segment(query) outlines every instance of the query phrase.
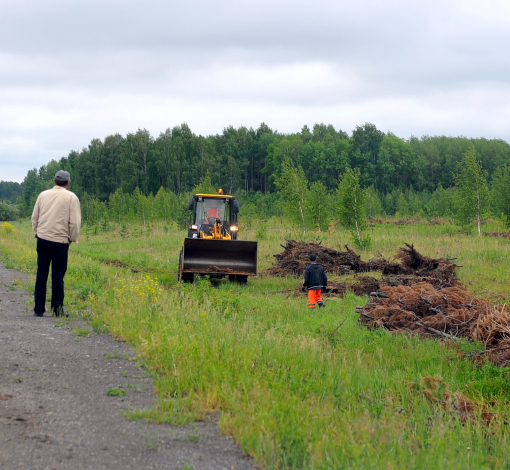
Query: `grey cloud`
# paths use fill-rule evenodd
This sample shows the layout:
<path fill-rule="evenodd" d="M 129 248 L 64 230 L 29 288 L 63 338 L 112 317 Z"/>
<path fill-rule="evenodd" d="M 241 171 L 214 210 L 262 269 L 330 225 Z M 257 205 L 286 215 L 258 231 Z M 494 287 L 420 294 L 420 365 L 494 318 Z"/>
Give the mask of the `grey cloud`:
<path fill-rule="evenodd" d="M 224 125 L 258 125 L 262 120 L 284 132 L 296 131 L 305 123 L 328 121 L 349 132 L 358 124 L 369 121 L 400 136 L 443 133 L 510 137 L 503 123 L 509 117 L 510 71 L 507 55 L 510 32 L 510 10 L 504 0 L 481 4 L 475 0 L 420 0 L 356 1 L 319 0 L 314 2 L 209 0 L 173 1 L 98 0 L 82 1 L 54 0 L 12 1 L 0 0 L 0 174 L 7 161 L 26 158 L 42 163 L 88 144 L 91 138 L 148 127 L 154 134 L 187 120 L 197 133 L 217 133 Z"/>

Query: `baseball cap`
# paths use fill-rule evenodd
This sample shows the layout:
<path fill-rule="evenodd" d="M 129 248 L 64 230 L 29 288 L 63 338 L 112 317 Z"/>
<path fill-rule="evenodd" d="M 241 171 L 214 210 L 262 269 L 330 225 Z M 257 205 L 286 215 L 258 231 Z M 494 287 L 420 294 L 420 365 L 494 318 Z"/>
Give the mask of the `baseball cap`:
<path fill-rule="evenodd" d="M 70 173 L 66 171 L 62 170 L 59 170 L 55 175 L 55 179 L 60 182 L 65 182 L 70 181 Z"/>

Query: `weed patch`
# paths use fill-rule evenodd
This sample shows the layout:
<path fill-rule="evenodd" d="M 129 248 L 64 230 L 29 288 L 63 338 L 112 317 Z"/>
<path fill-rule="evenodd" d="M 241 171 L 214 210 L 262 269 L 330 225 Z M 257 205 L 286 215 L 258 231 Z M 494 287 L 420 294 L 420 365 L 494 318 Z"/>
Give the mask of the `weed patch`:
<path fill-rule="evenodd" d="M 113 389 L 109 389 L 106 393 L 107 396 L 124 396 L 128 393 L 126 391 L 119 388 L 115 388 Z"/>
<path fill-rule="evenodd" d="M 85 337 L 89 337 L 90 335 L 90 330 L 88 329 L 83 329 L 75 328 L 73 331 L 73 332 L 76 336 Z"/>

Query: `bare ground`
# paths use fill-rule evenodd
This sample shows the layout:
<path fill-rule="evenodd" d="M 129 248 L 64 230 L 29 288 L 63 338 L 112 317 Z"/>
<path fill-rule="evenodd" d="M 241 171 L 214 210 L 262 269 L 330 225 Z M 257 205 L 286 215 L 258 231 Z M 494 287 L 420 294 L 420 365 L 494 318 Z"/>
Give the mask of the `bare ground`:
<path fill-rule="evenodd" d="M 87 324 L 73 317 L 61 321 L 48 316 L 37 318 L 33 316 L 31 295 L 18 286 L 28 278 L 21 273 L 6 269 L 0 263 L 0 469 L 95 469 L 123 470 L 135 469 L 254 469 L 253 460 L 243 457 L 241 449 L 229 437 L 221 435 L 215 419 L 181 427 L 126 420 L 120 413 L 133 408 L 142 409 L 151 407 L 155 399 L 152 381 L 137 361 L 133 361 L 135 353 L 129 345 L 114 341 L 109 335 L 90 332 L 90 336 L 80 336 L 76 330 L 92 330 Z M 109 389 L 119 389 L 126 392 L 126 396 L 106 396 Z"/>

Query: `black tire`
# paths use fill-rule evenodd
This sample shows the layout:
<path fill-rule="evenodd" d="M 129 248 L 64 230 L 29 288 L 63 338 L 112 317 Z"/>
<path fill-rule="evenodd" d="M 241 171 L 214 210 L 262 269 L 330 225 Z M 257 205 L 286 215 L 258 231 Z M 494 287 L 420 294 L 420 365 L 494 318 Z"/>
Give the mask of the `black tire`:
<path fill-rule="evenodd" d="M 178 281 L 181 281 L 189 283 L 193 283 L 194 281 L 194 273 L 187 273 L 182 271 L 182 249 L 179 256 Z"/>
<path fill-rule="evenodd" d="M 235 275 L 235 282 L 239 283 L 240 284 L 247 284 L 248 280 L 248 276 L 246 275 Z"/>
<path fill-rule="evenodd" d="M 179 256 L 178 269 L 178 273 L 177 277 L 178 281 L 182 281 L 182 251 L 181 249 Z"/>
<path fill-rule="evenodd" d="M 194 273 L 182 273 L 182 281 L 188 283 L 193 283 L 194 281 Z"/>

